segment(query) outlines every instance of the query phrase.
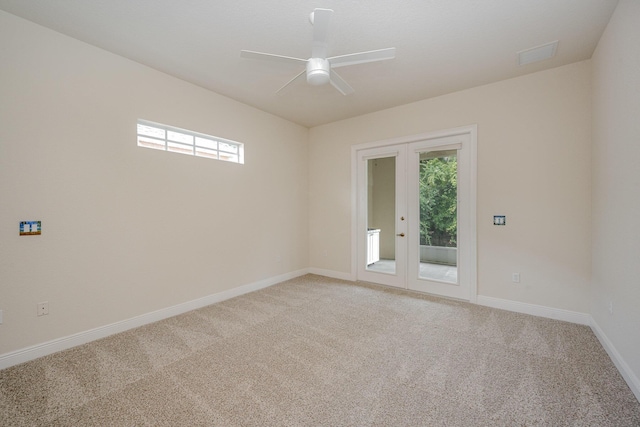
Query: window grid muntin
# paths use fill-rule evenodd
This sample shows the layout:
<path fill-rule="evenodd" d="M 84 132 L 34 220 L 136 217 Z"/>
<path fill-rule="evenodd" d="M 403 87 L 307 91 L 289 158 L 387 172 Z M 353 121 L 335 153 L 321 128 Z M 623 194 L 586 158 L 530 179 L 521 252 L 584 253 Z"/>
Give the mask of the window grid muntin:
<path fill-rule="evenodd" d="M 137 122 L 137 145 L 142 147 L 147 148 L 182 154 L 187 154 L 202 158 L 213 159 L 234 163 L 244 164 L 244 155 L 243 144 L 233 141 L 220 138 L 205 134 L 139 119 Z M 191 143 L 180 142 L 175 135 L 180 134 L 190 137 Z M 192 152 L 176 151 L 182 147 L 187 148 Z M 160 138 L 160 130 L 165 137 Z M 206 146 L 207 142 L 212 146 Z M 154 144 L 158 146 L 149 146 Z M 162 144 L 163 148 L 159 148 Z"/>

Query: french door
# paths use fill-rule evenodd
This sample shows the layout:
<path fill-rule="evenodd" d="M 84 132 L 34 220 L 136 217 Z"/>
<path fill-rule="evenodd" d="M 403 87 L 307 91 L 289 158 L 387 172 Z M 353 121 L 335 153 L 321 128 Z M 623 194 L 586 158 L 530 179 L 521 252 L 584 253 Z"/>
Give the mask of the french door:
<path fill-rule="evenodd" d="M 449 297 L 475 301 L 476 287 L 475 220 L 475 128 L 464 130 L 400 141 L 355 147 L 356 189 L 356 279 Z"/>

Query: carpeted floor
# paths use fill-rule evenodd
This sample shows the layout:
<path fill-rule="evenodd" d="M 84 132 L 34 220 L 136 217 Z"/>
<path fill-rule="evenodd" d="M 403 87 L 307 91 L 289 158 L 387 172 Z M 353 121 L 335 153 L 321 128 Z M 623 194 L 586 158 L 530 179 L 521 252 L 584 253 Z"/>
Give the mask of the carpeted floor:
<path fill-rule="evenodd" d="M 0 371 L 0 426 L 15 426 L 289 426 L 640 426 L 640 405 L 588 327 L 403 292 L 309 275 L 185 314 Z"/>

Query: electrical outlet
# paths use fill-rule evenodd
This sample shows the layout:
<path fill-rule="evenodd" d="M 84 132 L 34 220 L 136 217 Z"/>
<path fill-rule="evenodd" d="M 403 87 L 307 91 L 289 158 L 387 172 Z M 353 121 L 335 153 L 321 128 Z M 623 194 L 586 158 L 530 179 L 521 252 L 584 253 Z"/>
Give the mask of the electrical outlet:
<path fill-rule="evenodd" d="M 4 323 L 3 322 L 3 310 L 0 310 L 0 324 Z"/>
<path fill-rule="evenodd" d="M 520 273 L 512 273 L 512 282 L 515 283 L 520 283 Z"/>
<path fill-rule="evenodd" d="M 608 307 L 609 315 L 613 315 L 613 302 L 611 301 L 609 301 Z"/>
<path fill-rule="evenodd" d="M 37 316 L 49 315 L 49 306 L 48 301 L 46 301 L 37 304 Z"/>

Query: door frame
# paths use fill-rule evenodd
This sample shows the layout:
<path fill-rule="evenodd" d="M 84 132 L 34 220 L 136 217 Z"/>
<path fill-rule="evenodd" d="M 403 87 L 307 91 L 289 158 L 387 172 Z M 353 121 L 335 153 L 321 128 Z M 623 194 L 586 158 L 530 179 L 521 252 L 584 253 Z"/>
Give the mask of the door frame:
<path fill-rule="evenodd" d="M 477 124 L 412 135 L 358 144 L 351 146 L 351 276 L 356 280 L 361 280 L 358 274 L 358 152 L 362 150 L 406 144 L 427 140 L 459 135 L 468 134 L 470 142 L 469 151 L 470 162 L 469 167 L 469 217 L 469 234 L 468 238 L 469 252 L 468 258 L 469 302 L 476 303 L 477 299 Z"/>

